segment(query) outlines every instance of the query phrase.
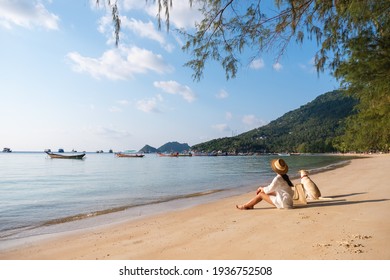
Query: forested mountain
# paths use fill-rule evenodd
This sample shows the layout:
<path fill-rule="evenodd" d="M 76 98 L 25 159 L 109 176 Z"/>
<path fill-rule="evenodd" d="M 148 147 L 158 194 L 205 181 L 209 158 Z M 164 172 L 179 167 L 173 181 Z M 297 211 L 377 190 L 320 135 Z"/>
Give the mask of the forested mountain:
<path fill-rule="evenodd" d="M 175 142 L 170 142 L 166 143 L 157 149 L 148 145 L 145 145 L 141 150 L 140 148 L 139 152 L 148 153 L 167 153 L 178 152 L 180 153 L 185 152 L 190 150 L 190 146 L 186 143 L 181 143 L 174 141 Z"/>
<path fill-rule="evenodd" d="M 159 151 L 163 153 L 177 152 L 181 153 L 190 150 L 190 146 L 186 143 L 170 142 L 169 142 L 158 148 Z"/>
<path fill-rule="evenodd" d="M 140 153 L 155 153 L 159 152 L 159 150 L 149 145 L 145 145 L 142 149 L 139 150 Z"/>
<path fill-rule="evenodd" d="M 353 108 L 356 104 L 356 100 L 346 96 L 339 91 L 332 91 L 319 96 L 311 102 L 295 110 L 289 112 L 277 119 L 264 126 L 233 137 L 227 137 L 213 140 L 192 146 L 192 150 L 205 152 L 218 151 L 233 153 L 242 153 L 253 152 L 262 153 L 285 152 L 332 152 L 337 150 L 337 137 L 344 134 L 345 124 L 345 118 L 353 113 Z"/>

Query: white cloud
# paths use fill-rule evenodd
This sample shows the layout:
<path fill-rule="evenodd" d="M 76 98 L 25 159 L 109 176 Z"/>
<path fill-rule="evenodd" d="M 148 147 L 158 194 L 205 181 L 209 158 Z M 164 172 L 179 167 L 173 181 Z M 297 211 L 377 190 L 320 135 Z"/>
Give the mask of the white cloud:
<path fill-rule="evenodd" d="M 111 3 L 117 3 L 118 7 L 120 11 L 140 10 L 150 6 L 150 5 L 154 5 L 154 1 L 136 0 L 123 0 L 119 1 L 111 1 Z M 96 0 L 89 0 L 91 9 L 107 9 L 111 12 L 109 8 L 109 1 L 105 0 L 100 0 L 100 2 L 98 6 Z"/>
<path fill-rule="evenodd" d="M 223 99 L 228 98 L 229 95 L 228 92 L 222 89 L 223 90 L 221 90 L 216 94 L 216 98 L 219 99 Z"/>
<path fill-rule="evenodd" d="M 171 27 L 174 26 L 176 28 L 193 28 L 196 22 L 200 22 L 202 18 L 202 14 L 199 10 L 201 7 L 197 1 L 193 1 L 191 8 L 189 1 L 174 1 L 172 6 L 169 11 L 170 17 L 169 19 Z M 140 4 L 134 4 L 135 1 L 131 1 L 127 0 L 126 2 L 131 3 L 127 6 L 131 6 L 131 8 L 137 8 L 146 9 L 147 13 L 155 19 L 158 12 L 158 8 L 157 1 L 155 1 L 155 5 L 149 5 L 141 7 L 140 8 Z M 161 14 L 162 19 L 165 21 L 165 11 L 162 9 Z M 162 22 L 162 25 L 166 23 Z M 144 2 L 143 0 L 139 2 Z"/>
<path fill-rule="evenodd" d="M 14 25 L 26 28 L 41 27 L 51 30 L 57 30 L 58 28 L 59 17 L 54 14 L 49 12 L 44 5 L 40 1 L 26 0 L 2 0 L 0 6 L 0 25 L 10 30 Z"/>
<path fill-rule="evenodd" d="M 148 3 L 147 2 L 143 0 L 144 1 L 136 0 L 123 0 L 123 6 L 125 10 L 141 9 L 145 9 L 146 5 L 148 5 Z M 150 0 L 149 2 L 151 2 Z"/>
<path fill-rule="evenodd" d="M 147 113 L 153 112 L 157 113 L 161 111 L 157 108 L 158 103 L 156 102 L 160 101 L 159 97 L 156 98 L 150 98 L 144 99 L 137 101 L 137 105 L 136 103 L 137 109 Z"/>
<path fill-rule="evenodd" d="M 173 67 L 165 63 L 161 55 L 157 55 L 150 51 L 136 47 L 132 47 L 128 48 L 120 45 L 118 48 L 112 49 L 107 51 L 99 58 L 84 57 L 77 52 L 68 53 L 67 56 L 73 64 L 72 70 L 82 73 L 86 72 L 96 79 L 105 78 L 112 80 L 127 80 L 131 78 L 136 74 L 145 74 L 151 71 L 161 74 L 169 72 L 173 70 Z"/>
<path fill-rule="evenodd" d="M 175 81 L 170 80 L 172 81 L 164 81 L 154 82 L 154 86 L 161 89 L 165 92 L 171 94 L 177 94 L 182 96 L 186 101 L 191 103 L 191 102 L 195 101 L 196 97 L 195 93 L 191 90 L 191 88 L 185 85 L 182 85 Z"/>
<path fill-rule="evenodd" d="M 200 22 L 202 18 L 202 14 L 200 11 L 201 5 L 198 1 L 193 1 L 191 8 L 189 1 L 173 1 L 173 5 L 169 8 L 170 22 L 171 27 L 180 28 L 191 28 L 195 26 L 195 22 Z M 158 12 L 158 1 L 131 0 L 123 0 L 117 4 L 121 5 L 119 9 L 126 12 L 130 11 L 135 10 L 145 11 L 151 18 L 156 19 Z M 165 10 L 161 10 L 162 25 L 166 24 L 165 23 Z"/>
<path fill-rule="evenodd" d="M 167 42 L 165 38 L 165 33 L 157 29 L 158 1 L 153 1 L 128 0 L 118 1 L 120 14 L 121 26 L 121 31 L 126 29 L 132 31 L 135 35 L 158 42 L 166 51 L 171 52 L 174 50 L 174 45 Z M 175 1 L 170 9 L 170 29 L 181 28 L 193 28 L 196 22 L 200 22 L 202 18 L 202 14 L 199 10 L 201 6 L 195 0 L 191 7 L 188 1 Z M 112 20 L 111 9 L 107 5 L 106 1 L 100 1 L 101 3 L 98 7 L 95 0 L 90 0 L 91 9 L 106 9 L 107 14 L 100 19 L 98 30 L 102 33 L 105 33 L 108 38 L 107 44 L 114 44 L 116 40 Z M 133 10 L 137 10 L 137 12 L 144 12 L 149 18 L 148 22 L 126 17 L 125 13 Z M 162 9 L 161 14 L 163 29 L 165 24 L 165 11 Z M 122 31 L 120 35 L 122 43 L 127 36 L 128 33 Z M 174 35 L 177 41 L 179 39 Z"/>
<path fill-rule="evenodd" d="M 202 7 L 195 1 L 194 0 L 191 8 L 188 1 L 176 1 L 174 5 L 171 10 L 170 20 L 174 25 L 175 27 L 180 28 L 192 28 L 194 27 L 196 22 L 200 22 L 201 21 L 203 17 L 200 11 L 198 10 Z"/>
<path fill-rule="evenodd" d="M 254 115 L 246 115 L 242 118 L 242 122 L 246 125 L 250 127 L 258 127 L 262 126 L 266 124 L 266 122 L 260 119 L 256 118 L 256 116 Z"/>
<path fill-rule="evenodd" d="M 145 22 L 133 18 L 129 18 L 125 16 L 120 16 L 121 24 L 121 31 L 126 30 L 132 32 L 132 36 L 137 36 L 158 42 L 167 52 L 172 52 L 174 48 L 173 44 L 168 44 L 164 36 L 166 34 L 156 29 L 152 21 Z M 106 15 L 100 18 L 99 22 L 98 31 L 108 37 L 107 44 L 114 44 L 116 39 L 112 20 L 112 16 L 108 10 Z M 129 36 L 129 32 L 121 32 L 121 41 L 123 41 Z"/>
<path fill-rule="evenodd" d="M 265 64 L 263 59 L 259 58 L 260 59 L 256 59 L 251 62 L 249 67 L 256 70 L 261 69 L 265 67 Z"/>
<path fill-rule="evenodd" d="M 133 18 L 129 19 L 127 17 L 123 17 L 121 20 L 121 27 L 130 29 L 131 30 L 136 34 L 142 37 L 146 37 L 156 41 L 160 43 L 161 44 L 163 44 L 165 40 L 164 39 L 161 32 L 157 31 L 154 27 L 153 23 L 150 21 L 146 23 L 140 20 L 137 20 Z"/>
<path fill-rule="evenodd" d="M 89 0 L 90 5 L 91 9 L 95 10 L 96 8 L 96 10 L 99 9 L 103 9 L 105 7 L 106 1 L 102 0 L 104 1 L 100 1 L 99 5 L 96 0 Z"/>
<path fill-rule="evenodd" d="M 164 37 L 164 33 L 156 29 L 154 25 L 151 21 L 147 22 L 142 22 L 144 21 L 133 19 L 135 18 L 129 19 L 126 17 L 122 17 L 121 20 L 122 25 L 120 26 L 124 29 L 129 29 L 135 34 L 141 37 L 156 41 L 157 42 L 162 46 L 169 52 L 173 51 L 174 47 L 173 45 L 167 43 Z"/>
<path fill-rule="evenodd" d="M 98 31 L 101 33 L 112 32 L 113 28 L 112 16 L 109 16 L 109 14 L 106 15 L 100 18 L 98 26 Z"/>
<path fill-rule="evenodd" d="M 212 128 L 220 132 L 227 132 L 231 131 L 230 127 L 226 124 L 215 124 L 217 125 L 213 125 Z"/>
<path fill-rule="evenodd" d="M 273 66 L 273 68 L 274 70 L 279 72 L 280 71 L 281 71 L 283 67 L 282 64 L 281 64 L 278 62 L 276 62 Z"/>

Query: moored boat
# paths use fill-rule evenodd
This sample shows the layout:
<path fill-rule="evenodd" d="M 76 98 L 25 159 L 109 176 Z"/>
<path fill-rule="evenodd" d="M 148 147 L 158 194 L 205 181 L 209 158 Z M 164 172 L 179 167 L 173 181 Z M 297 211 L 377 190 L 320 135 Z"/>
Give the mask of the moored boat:
<path fill-rule="evenodd" d="M 191 157 L 192 155 L 192 153 L 180 153 L 179 152 L 178 157 Z"/>
<path fill-rule="evenodd" d="M 83 159 L 85 155 L 85 153 L 77 154 L 59 154 L 48 152 L 46 152 L 47 156 L 48 154 L 50 158 L 68 159 Z"/>
<path fill-rule="evenodd" d="M 159 153 L 157 154 L 161 157 L 191 157 L 192 155 L 192 153 L 182 153 L 175 152 L 168 154 L 163 153 Z"/>
<path fill-rule="evenodd" d="M 120 153 L 116 153 L 114 154 L 118 157 L 125 158 L 140 158 L 144 157 L 144 154 L 138 154 L 124 153 L 118 152 Z"/>
<path fill-rule="evenodd" d="M 178 157 L 178 153 L 173 153 L 167 154 L 163 153 L 159 153 L 157 154 L 161 157 Z"/>

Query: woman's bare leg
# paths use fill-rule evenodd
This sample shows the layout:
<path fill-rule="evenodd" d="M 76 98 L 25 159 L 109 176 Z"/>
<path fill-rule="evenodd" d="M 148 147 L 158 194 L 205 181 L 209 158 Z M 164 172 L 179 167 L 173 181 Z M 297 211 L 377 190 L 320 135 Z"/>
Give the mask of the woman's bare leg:
<path fill-rule="evenodd" d="M 244 210 L 253 209 L 255 205 L 263 200 L 264 200 L 272 205 L 274 205 L 268 194 L 262 192 L 256 195 L 256 196 L 246 203 L 242 205 L 236 205 L 236 208 L 242 210 Z"/>

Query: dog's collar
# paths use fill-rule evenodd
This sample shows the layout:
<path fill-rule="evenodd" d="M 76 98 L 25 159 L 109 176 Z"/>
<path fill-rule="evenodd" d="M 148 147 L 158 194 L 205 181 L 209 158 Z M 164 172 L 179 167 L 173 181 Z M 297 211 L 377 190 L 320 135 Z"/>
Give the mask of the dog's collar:
<path fill-rule="evenodd" d="M 305 177 L 308 177 L 308 175 L 305 175 L 301 176 L 301 179 Z"/>

